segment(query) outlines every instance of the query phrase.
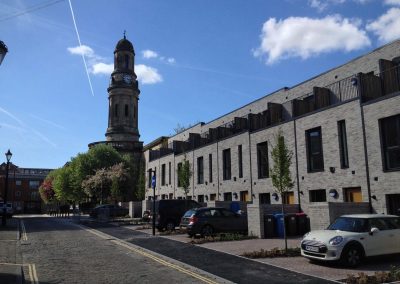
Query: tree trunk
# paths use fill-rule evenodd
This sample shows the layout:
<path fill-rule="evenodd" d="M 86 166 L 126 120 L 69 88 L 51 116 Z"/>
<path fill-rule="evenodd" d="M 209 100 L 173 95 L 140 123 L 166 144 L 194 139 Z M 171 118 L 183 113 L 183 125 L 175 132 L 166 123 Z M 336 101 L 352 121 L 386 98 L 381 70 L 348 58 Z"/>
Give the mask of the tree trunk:
<path fill-rule="evenodd" d="M 283 219 L 283 232 L 285 244 L 285 254 L 287 254 L 288 247 L 287 244 L 286 226 L 285 215 L 285 210 L 284 205 L 283 194 L 281 194 L 282 211 Z"/>

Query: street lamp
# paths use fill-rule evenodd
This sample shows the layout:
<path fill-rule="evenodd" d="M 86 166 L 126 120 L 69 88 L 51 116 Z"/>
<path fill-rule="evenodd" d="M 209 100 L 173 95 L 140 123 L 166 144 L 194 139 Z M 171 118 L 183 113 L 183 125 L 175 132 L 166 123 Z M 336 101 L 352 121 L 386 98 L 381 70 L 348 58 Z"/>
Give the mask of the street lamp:
<path fill-rule="evenodd" d="M 2 222 L 2 226 L 6 226 L 6 222 L 7 206 L 7 202 L 8 186 L 8 182 L 9 166 L 10 160 L 12 156 L 12 154 L 9 149 L 5 155 L 7 160 L 6 169 L 5 189 L 3 204 L 3 211 Z"/>
<path fill-rule="evenodd" d="M 151 177 L 151 185 L 153 189 L 153 206 L 152 228 L 152 234 L 154 237 L 155 233 L 155 227 L 156 209 L 155 207 L 156 203 L 155 193 L 156 183 L 156 171 L 154 171 L 154 175 L 151 174 L 153 173 L 152 169 L 149 169 L 148 172 Z"/>
<path fill-rule="evenodd" d="M 8 51 L 8 49 L 6 45 L 5 45 L 3 41 L 0 41 L 0 66 L 5 56 Z"/>

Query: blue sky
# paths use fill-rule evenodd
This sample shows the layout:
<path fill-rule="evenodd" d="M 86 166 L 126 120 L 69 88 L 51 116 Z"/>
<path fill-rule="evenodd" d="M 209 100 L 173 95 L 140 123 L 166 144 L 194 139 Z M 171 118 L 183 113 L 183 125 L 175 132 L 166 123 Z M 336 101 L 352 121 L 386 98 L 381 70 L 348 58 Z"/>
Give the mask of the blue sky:
<path fill-rule="evenodd" d="M 136 72 L 140 80 L 139 127 L 142 142 L 148 143 L 160 136 L 172 134 L 177 124 L 188 125 L 201 121 L 206 122 L 285 86 L 289 87 L 359 56 L 400 37 L 400 0 L 254 0 L 250 1 L 236 0 L 153 0 L 71 0 L 82 47 L 78 42 L 68 0 L 0 0 L 0 39 L 7 44 L 9 51 L 0 67 L 0 150 L 3 154 L 10 148 L 13 153 L 12 162 L 21 167 L 57 168 L 61 166 L 77 153 L 87 151 L 87 143 L 104 140 L 107 123 L 107 89 L 115 45 L 126 29 L 128 39 L 133 43 L 136 54 Z M 91 91 L 81 53 L 85 56 L 93 91 Z"/>

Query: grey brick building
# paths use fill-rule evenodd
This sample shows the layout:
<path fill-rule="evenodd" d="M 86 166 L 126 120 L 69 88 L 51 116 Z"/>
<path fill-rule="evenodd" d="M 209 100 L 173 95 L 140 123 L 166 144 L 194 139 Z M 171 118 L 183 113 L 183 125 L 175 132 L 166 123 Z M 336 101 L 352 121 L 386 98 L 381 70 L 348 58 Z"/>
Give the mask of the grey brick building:
<path fill-rule="evenodd" d="M 282 201 L 275 197 L 269 172 L 272 162 L 270 154 L 274 137 L 278 130 L 282 130 L 287 144 L 294 154 L 291 171 L 295 186 L 282 200 L 298 211 L 303 211 L 310 216 L 312 228 L 324 227 L 333 218 L 343 213 L 368 212 L 399 214 L 400 204 L 400 39 L 290 88 L 285 87 L 207 123 L 200 123 L 171 137 L 161 137 L 144 147 L 146 169 L 157 173 L 156 198 L 182 198 L 184 194 L 182 188 L 178 187 L 177 172 L 178 165 L 185 157 L 191 164 L 193 173 L 189 196 L 201 202 L 222 201 L 239 201 L 252 203 L 251 207 L 263 211 L 269 211 Z M 151 198 L 150 180 L 147 184 L 146 197 Z"/>

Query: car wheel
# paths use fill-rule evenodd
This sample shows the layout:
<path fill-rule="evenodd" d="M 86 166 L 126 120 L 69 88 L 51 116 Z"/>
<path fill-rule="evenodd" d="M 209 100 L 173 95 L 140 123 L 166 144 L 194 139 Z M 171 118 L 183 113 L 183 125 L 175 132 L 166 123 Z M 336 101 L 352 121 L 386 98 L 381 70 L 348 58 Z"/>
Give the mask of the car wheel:
<path fill-rule="evenodd" d="M 204 237 L 205 236 L 212 236 L 214 232 L 213 228 L 209 225 L 205 225 L 202 229 L 201 231 L 201 235 Z"/>
<path fill-rule="evenodd" d="M 166 229 L 167 231 L 171 231 L 175 230 L 175 225 L 173 221 L 168 221 L 166 225 Z"/>
<path fill-rule="evenodd" d="M 350 245 L 346 247 L 345 247 L 341 255 L 341 262 L 346 266 L 355 267 L 357 266 L 362 262 L 363 258 L 363 252 L 359 245 Z"/>

